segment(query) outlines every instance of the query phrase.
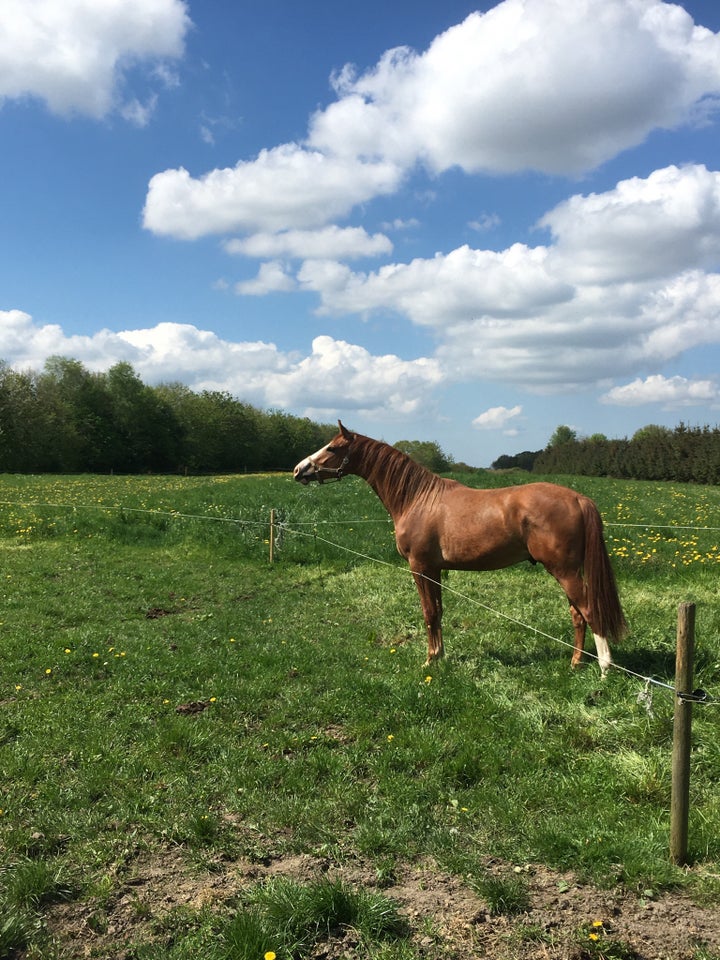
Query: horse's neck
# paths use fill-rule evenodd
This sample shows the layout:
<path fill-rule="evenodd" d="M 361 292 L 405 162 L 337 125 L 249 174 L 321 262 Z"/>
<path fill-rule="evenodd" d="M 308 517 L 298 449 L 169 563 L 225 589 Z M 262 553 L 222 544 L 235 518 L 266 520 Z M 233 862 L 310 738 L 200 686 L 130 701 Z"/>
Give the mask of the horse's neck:
<path fill-rule="evenodd" d="M 354 467 L 354 472 L 367 481 L 394 520 L 402 514 L 410 502 L 414 500 L 419 486 L 430 486 L 437 478 L 400 451 L 385 443 L 367 438 L 363 438 L 365 442 L 359 461 Z"/>

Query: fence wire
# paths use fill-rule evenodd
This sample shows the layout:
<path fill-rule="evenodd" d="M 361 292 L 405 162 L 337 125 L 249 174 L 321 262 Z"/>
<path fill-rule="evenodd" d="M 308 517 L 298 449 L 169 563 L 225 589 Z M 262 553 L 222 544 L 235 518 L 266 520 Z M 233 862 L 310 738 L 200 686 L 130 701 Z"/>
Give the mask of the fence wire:
<path fill-rule="evenodd" d="M 101 512 L 136 513 L 178 520 L 202 520 L 221 523 L 268 528 L 269 520 L 246 520 L 230 517 L 217 517 L 206 514 L 186 514 L 175 510 L 167 511 L 118 505 L 82 504 L 0 500 L 2 506 L 101 511 Z M 342 519 L 326 520 L 294 521 L 276 520 L 276 529 L 281 536 L 288 534 L 313 539 L 363 560 L 396 569 L 400 569 L 397 565 L 335 542 L 319 535 L 316 530 L 318 526 L 383 523 L 387 524 L 392 522 L 390 518 L 369 519 L 364 518 L 352 520 Z M 674 685 L 651 676 L 647 676 L 611 661 L 610 668 L 640 681 L 645 685 L 636 698 L 652 716 L 652 697 L 651 688 L 656 687 L 671 692 L 676 699 L 705 706 L 718 706 L 720 700 L 699 689 L 687 694 L 676 691 Z M 461 599 L 521 628 L 565 647 L 574 648 L 573 644 L 501 611 L 444 583 L 440 583 L 425 575 L 408 569 L 410 575 L 422 577 Z M 720 532 L 720 527 L 679 525 L 661 525 L 650 522 L 642 523 L 606 522 L 605 527 L 618 527 L 687 530 L 706 532 Z M 591 651 L 585 651 L 586 656 L 599 662 L 597 655 Z M 312 525 L 312 532 L 293 528 Z"/>

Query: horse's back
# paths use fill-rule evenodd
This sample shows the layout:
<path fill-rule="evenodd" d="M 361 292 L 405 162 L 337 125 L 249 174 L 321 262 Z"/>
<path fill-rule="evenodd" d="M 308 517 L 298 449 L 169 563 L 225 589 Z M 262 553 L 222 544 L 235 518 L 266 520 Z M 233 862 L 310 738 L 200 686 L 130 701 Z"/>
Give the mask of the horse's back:
<path fill-rule="evenodd" d="M 435 541 L 444 566 L 469 569 L 496 569 L 529 560 L 553 565 L 561 555 L 572 564 L 580 563 L 584 546 L 582 502 L 588 499 L 570 488 L 542 481 L 523 485 L 489 489 L 475 489 L 449 481 L 431 509 L 418 512 L 413 519 L 416 543 L 424 541 L 428 547 Z"/>

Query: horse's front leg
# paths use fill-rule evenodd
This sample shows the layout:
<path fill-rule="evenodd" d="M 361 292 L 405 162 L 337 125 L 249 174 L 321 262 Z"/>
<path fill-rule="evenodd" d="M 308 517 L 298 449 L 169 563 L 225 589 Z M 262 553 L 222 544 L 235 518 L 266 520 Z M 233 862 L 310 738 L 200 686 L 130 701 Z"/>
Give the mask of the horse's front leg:
<path fill-rule="evenodd" d="M 439 569 L 424 569 L 413 569 L 413 574 L 421 602 L 424 620 L 427 628 L 428 644 L 428 653 L 426 665 L 443 656 L 444 652 L 442 633 L 442 595 Z"/>

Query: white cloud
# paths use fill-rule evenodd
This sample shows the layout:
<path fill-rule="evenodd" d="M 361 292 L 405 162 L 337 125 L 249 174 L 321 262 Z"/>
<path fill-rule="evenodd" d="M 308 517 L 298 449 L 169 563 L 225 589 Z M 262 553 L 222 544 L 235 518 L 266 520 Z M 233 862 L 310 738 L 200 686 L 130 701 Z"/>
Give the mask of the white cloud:
<path fill-rule="evenodd" d="M 428 403 L 428 390 L 440 383 L 442 376 L 437 363 L 433 360 L 421 358 L 407 362 L 394 355 L 373 356 L 363 347 L 336 340 L 328 336 L 319 336 L 313 342 L 311 355 L 303 359 L 289 371 L 280 376 L 271 377 L 267 387 L 267 397 L 271 405 L 292 406 L 301 403 L 316 414 L 324 415 L 341 409 L 353 409 L 367 414 L 382 411 L 405 415 L 416 412 Z"/>
<path fill-rule="evenodd" d="M 339 154 L 390 159 L 408 166 L 420 157 L 436 172 L 458 166 L 467 171 L 511 172 L 527 169 L 574 174 L 591 169 L 625 149 L 642 142 L 654 127 L 672 128 L 696 118 L 701 100 L 706 110 L 720 91 L 720 37 L 696 25 L 683 8 L 653 0 L 573 0 L 506 0 L 484 14 L 477 12 L 437 37 L 422 55 L 403 47 L 387 52 L 373 69 L 359 76 L 347 67 L 335 78 L 339 100 L 313 116 L 309 138 L 311 146 Z"/>
<path fill-rule="evenodd" d="M 401 231 L 414 230 L 420 226 L 420 221 L 415 218 L 404 219 L 400 218 L 395 218 L 394 220 L 385 222 L 382 225 L 382 229 L 390 231 L 390 230 Z"/>
<path fill-rule="evenodd" d="M 555 270 L 569 280 L 588 284 L 632 282 L 666 276 L 691 267 L 720 265 L 720 173 L 708 170 L 702 165 L 681 167 L 671 166 L 655 171 L 645 179 L 637 177 L 617 183 L 616 188 L 601 194 L 575 195 L 543 216 L 539 225 L 550 228 L 554 239 Z"/>
<path fill-rule="evenodd" d="M 546 307 L 569 299 L 572 295 L 572 287 L 552 277 L 545 268 L 547 252 L 542 246 L 532 249 L 522 244 L 516 244 L 504 251 L 474 250 L 465 245 L 447 254 L 438 254 L 432 259 L 416 259 L 407 264 L 398 263 L 385 266 L 372 273 L 353 273 L 341 264 L 305 263 L 298 274 L 298 279 L 309 288 L 318 291 L 324 312 L 362 312 L 377 309 L 391 309 L 407 315 L 413 322 L 446 330 L 448 326 L 474 317 L 490 315 L 499 318 L 534 314 Z"/>
<path fill-rule="evenodd" d="M 120 110 L 121 116 L 126 120 L 141 128 L 148 125 L 157 105 L 157 95 L 152 95 L 145 104 L 140 103 L 137 99 L 127 102 Z"/>
<path fill-rule="evenodd" d="M 265 378 L 288 369 L 292 359 L 277 349 L 274 344 L 261 342 L 234 342 L 218 337 L 214 332 L 200 329 L 192 325 L 165 322 L 151 328 L 122 331 L 113 336 L 134 348 L 133 365 L 145 382 L 154 382 L 180 380 L 194 389 L 227 390 L 249 399 L 263 397 Z"/>
<path fill-rule="evenodd" d="M 483 213 L 481 216 L 468 222 L 468 226 L 472 229 L 478 232 L 486 232 L 500 225 L 501 221 L 500 217 L 496 214 L 491 214 Z"/>
<path fill-rule="evenodd" d="M 508 425 L 522 414 L 523 409 L 521 405 L 517 405 L 511 408 L 500 406 L 490 408 L 475 418 L 472 422 L 472 426 L 478 429 L 487 430 L 500 430 L 507 431 Z"/>
<path fill-rule="evenodd" d="M 638 378 L 627 384 L 613 388 L 600 398 L 604 403 L 622 406 L 636 406 L 648 404 L 659 404 L 665 409 L 673 409 L 691 406 L 711 404 L 716 405 L 720 404 L 720 385 L 714 380 L 689 380 L 681 376 L 665 377 L 661 375 L 652 375 L 643 380 Z"/>
<path fill-rule="evenodd" d="M 0 355 L 15 368 L 40 370 L 50 355 L 72 356 L 91 370 L 105 370 L 120 360 L 128 361 L 145 383 L 181 381 L 194 390 L 223 390 L 261 407 L 283 407 L 303 412 L 309 416 L 323 416 L 343 411 L 389 414 L 394 417 L 428 408 L 431 390 L 442 381 L 438 362 L 424 358 L 405 360 L 391 354 L 375 356 L 362 347 L 326 336 L 315 338 L 310 356 L 280 351 L 273 343 L 231 341 L 189 324 L 161 323 L 151 328 L 114 332 L 103 329 L 92 336 L 66 336 L 58 325 L 38 325 L 27 312 L 0 310 Z"/>
<path fill-rule="evenodd" d="M 698 270 L 692 270 L 670 279 L 651 293 L 643 304 L 640 317 L 648 332 L 644 341 L 644 352 L 648 359 L 656 362 L 669 360 L 694 347 L 720 343 L 720 273 L 707 274 Z"/>
<path fill-rule="evenodd" d="M 149 182 L 143 225 L 155 233 L 189 239 L 215 233 L 284 231 L 322 227 L 374 197 L 395 193 L 418 161 L 437 173 L 457 166 L 470 173 L 485 171 L 508 173 L 529 169 L 576 175 L 643 141 L 652 130 L 697 120 L 699 112 L 711 110 L 720 95 L 720 36 L 695 25 L 684 9 L 655 0 L 561 0 L 506 0 L 484 14 L 475 13 L 437 37 L 423 54 L 402 47 L 386 52 L 372 70 L 358 76 L 348 66 L 334 78 L 338 99 L 311 117 L 306 142 L 278 145 L 230 168 L 212 170 L 195 179 L 183 167 L 158 173 Z"/>
<path fill-rule="evenodd" d="M 365 163 L 346 157 L 330 157 L 294 144 L 286 144 L 270 150 L 262 150 L 255 160 L 239 162 L 234 168 L 215 169 L 197 180 L 183 168 L 167 170 L 154 176 L 150 181 L 143 215 L 143 225 L 154 233 L 188 239 L 243 230 L 248 232 L 316 228 L 348 212 L 354 206 L 379 195 L 395 192 L 403 175 L 398 167 L 388 162 Z"/>
<path fill-rule="evenodd" d="M 321 259 L 331 257 L 343 259 L 351 259 L 391 253 L 393 244 L 384 234 L 378 233 L 370 236 L 363 228 L 355 227 L 342 228 L 333 225 L 316 230 L 289 230 L 276 233 L 258 233 L 243 239 L 237 238 L 224 243 L 225 252 L 259 258 L 284 256 L 296 259 Z"/>
<path fill-rule="evenodd" d="M 506 381 L 544 392 L 567 390 L 629 376 L 651 363 L 671 361 L 692 347 L 720 343 L 720 274 L 704 272 L 706 267 L 720 259 L 720 175 L 698 165 L 657 171 L 645 180 L 626 181 L 604 194 L 574 197 L 542 219 L 555 226 L 554 244 L 532 248 L 518 243 L 502 251 L 478 250 L 465 246 L 435 257 L 387 265 L 365 274 L 336 261 L 304 262 L 296 277 L 303 288 L 319 293 L 321 313 L 366 313 L 390 311 L 404 315 L 415 325 L 432 328 L 438 339 L 437 355 L 449 379 Z M 685 269 L 690 264 L 700 264 L 702 268 Z"/>
<path fill-rule="evenodd" d="M 179 0 L 67 0 L 4 0 L 0 6 L 0 100 L 33 97 L 43 100 L 51 111 L 60 114 L 83 113 L 99 120 L 117 107 L 133 122 L 147 119 L 152 97 L 148 98 L 144 107 L 132 96 L 125 105 L 121 102 L 124 76 L 131 65 L 145 63 L 156 64 L 155 77 L 166 85 L 170 73 L 158 60 L 179 58 L 183 54 L 184 38 L 190 26 L 186 4 Z"/>
<path fill-rule="evenodd" d="M 19 310 L 0 311 L 0 357 L 14 367 L 21 369 L 41 369 L 48 357 L 55 355 L 69 356 L 80 359 L 91 369 L 98 369 L 98 361 L 101 369 L 109 356 L 115 361 L 130 360 L 133 352 L 129 346 L 110 331 L 102 330 L 92 336 L 82 335 L 66 335 L 59 324 L 37 325 L 29 314 Z"/>
<path fill-rule="evenodd" d="M 277 261 L 272 261 L 261 264 L 257 276 L 252 280 L 240 282 L 235 285 L 235 292 L 243 295 L 260 296 L 276 292 L 289 292 L 296 288 L 296 284 L 292 277 L 287 274 L 282 264 Z"/>

